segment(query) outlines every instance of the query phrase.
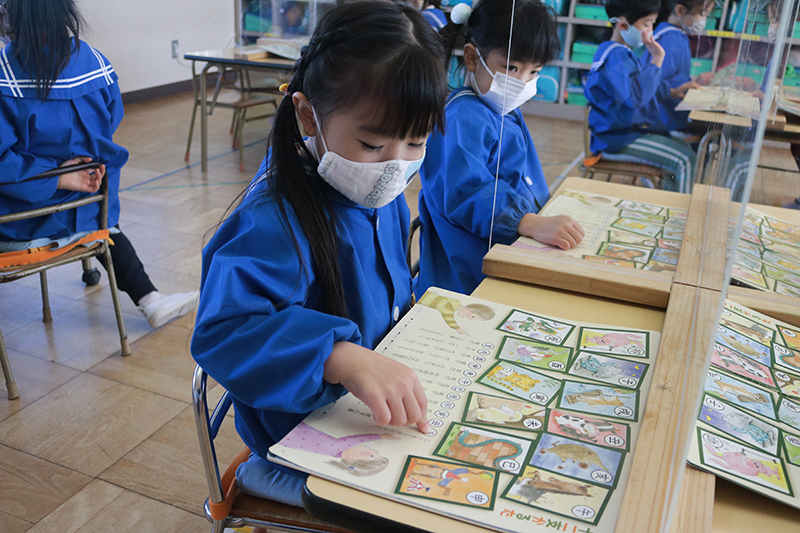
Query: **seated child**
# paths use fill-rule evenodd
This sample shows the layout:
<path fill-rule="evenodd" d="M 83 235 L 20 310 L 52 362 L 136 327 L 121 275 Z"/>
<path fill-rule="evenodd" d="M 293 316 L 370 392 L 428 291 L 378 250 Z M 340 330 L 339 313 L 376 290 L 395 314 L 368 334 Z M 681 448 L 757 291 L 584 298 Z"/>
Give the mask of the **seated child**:
<path fill-rule="evenodd" d="M 463 64 L 467 73 L 467 85 L 452 92 L 446 106 L 447 132 L 432 134 L 428 142 L 427 155 L 421 171 L 422 187 L 419 197 L 421 228 L 420 276 L 415 280 L 415 293 L 419 298 L 431 285 L 469 295 L 483 279 L 482 260 L 492 243 L 512 244 L 521 234 L 567 250 L 581 242 L 584 233 L 579 224 L 567 216 L 543 217 L 537 214 L 549 199 L 548 185 L 528 128 L 518 107 L 535 96 L 538 73 L 545 64 L 555 58 L 560 45 L 554 19 L 547 7 L 538 0 L 517 0 L 514 16 L 513 40 L 509 51 L 509 23 L 512 19 L 512 0 L 481 1 L 473 12 L 461 4 L 451 14 L 453 21 L 440 32 L 451 51 L 462 30 L 466 30 Z"/>
<path fill-rule="evenodd" d="M 664 170 L 667 174 L 662 182 L 663 189 L 687 193 L 691 192 L 695 155 L 688 143 L 671 137 L 659 115 L 656 94 L 661 84 L 665 50 L 653 39 L 652 30 L 660 8 L 660 0 L 610 0 L 605 9 L 614 27 L 612 39 L 599 47 L 584 88 L 585 95 L 590 104 L 589 124 L 591 131 L 591 149 L 594 154 L 602 154 L 605 159 L 649 164 Z M 653 58 L 642 66 L 632 50 L 645 45 Z M 685 94 L 685 90 L 672 93 L 675 98 L 682 98 Z"/>

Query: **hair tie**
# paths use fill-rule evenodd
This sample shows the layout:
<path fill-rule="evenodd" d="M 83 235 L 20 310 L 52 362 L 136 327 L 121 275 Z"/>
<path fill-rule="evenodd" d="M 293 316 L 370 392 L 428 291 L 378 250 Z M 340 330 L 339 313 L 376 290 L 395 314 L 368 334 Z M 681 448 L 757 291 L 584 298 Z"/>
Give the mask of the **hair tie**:
<path fill-rule="evenodd" d="M 289 94 L 289 84 L 287 83 L 283 83 L 283 84 L 279 86 L 279 91 L 287 95 Z"/>
<path fill-rule="evenodd" d="M 471 7 L 464 3 L 459 3 L 452 9 L 451 14 L 451 21 L 456 24 L 461 25 L 467 24 L 468 21 L 473 11 Z"/>

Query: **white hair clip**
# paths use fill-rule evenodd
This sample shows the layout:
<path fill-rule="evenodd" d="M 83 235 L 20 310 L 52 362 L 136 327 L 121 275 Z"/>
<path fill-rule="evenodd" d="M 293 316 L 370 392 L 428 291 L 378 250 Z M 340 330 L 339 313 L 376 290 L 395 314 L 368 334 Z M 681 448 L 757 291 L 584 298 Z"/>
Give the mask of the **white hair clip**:
<path fill-rule="evenodd" d="M 451 19 L 453 23 L 460 25 L 466 24 L 468 21 L 472 13 L 472 8 L 465 3 L 459 3 L 452 9 L 451 14 Z"/>

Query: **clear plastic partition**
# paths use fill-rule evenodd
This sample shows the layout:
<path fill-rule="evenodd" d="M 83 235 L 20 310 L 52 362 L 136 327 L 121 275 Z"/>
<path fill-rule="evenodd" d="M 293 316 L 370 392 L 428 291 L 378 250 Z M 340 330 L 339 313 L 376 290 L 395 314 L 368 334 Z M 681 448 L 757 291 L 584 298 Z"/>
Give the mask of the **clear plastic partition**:
<path fill-rule="evenodd" d="M 308 39 L 312 34 L 320 17 L 335 4 L 335 0 L 236 0 L 240 5 L 240 44 L 252 44 L 261 36 L 289 39 Z"/>

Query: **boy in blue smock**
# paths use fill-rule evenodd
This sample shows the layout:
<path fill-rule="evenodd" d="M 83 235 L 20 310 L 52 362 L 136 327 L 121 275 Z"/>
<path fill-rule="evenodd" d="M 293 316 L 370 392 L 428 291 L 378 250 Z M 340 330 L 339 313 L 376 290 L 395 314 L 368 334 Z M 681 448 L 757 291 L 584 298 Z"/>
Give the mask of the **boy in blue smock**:
<path fill-rule="evenodd" d="M 543 65 L 554 59 L 560 45 L 552 13 L 538 0 L 517 0 L 514 15 L 513 41 L 508 51 L 513 0 L 494 0 L 479 3 L 474 11 L 461 4 L 451 13 L 452 23 L 440 32 L 451 51 L 462 31 L 466 29 L 463 63 L 466 71 L 466 86 L 452 92 L 445 107 L 446 133 L 433 133 L 428 141 L 427 155 L 421 171 L 422 190 L 418 198 L 421 224 L 420 276 L 415 280 L 414 292 L 419 298 L 431 285 L 467 294 L 471 293 L 483 279 L 482 260 L 492 243 L 511 244 L 522 234 L 567 250 L 582 241 L 584 233 L 579 224 L 567 216 L 543 217 L 537 214 L 549 199 L 549 192 L 541 164 L 523 116 L 517 108 L 535 95 L 538 74 Z"/>
<path fill-rule="evenodd" d="M 604 159 L 649 164 L 662 169 L 666 172 L 662 184 L 663 189 L 687 193 L 691 191 L 695 155 L 688 143 L 671 137 L 660 117 L 656 95 L 662 83 L 662 67 L 665 51 L 653 38 L 652 30 L 660 9 L 660 0 L 611 0 L 606 6 L 606 11 L 614 27 L 612 39 L 600 45 L 584 87 L 585 95 L 590 104 L 589 123 L 591 131 L 591 149 L 594 154 L 602 154 Z M 642 66 L 633 51 L 645 45 L 653 58 Z M 681 91 L 675 90 L 672 96 L 682 99 L 688 86 Z"/>

